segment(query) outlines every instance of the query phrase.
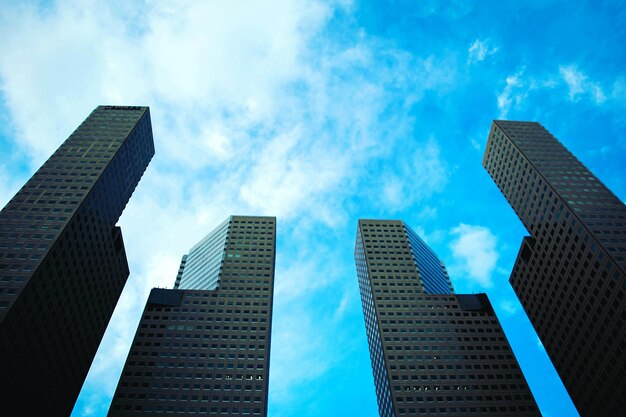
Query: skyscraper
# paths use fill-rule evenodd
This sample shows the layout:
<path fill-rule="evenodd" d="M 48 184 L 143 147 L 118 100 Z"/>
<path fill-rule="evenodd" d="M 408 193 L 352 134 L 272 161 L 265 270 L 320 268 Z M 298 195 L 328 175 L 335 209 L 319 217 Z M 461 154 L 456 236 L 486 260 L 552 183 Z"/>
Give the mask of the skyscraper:
<path fill-rule="evenodd" d="M 616 196 L 539 123 L 495 120 L 492 124 L 483 160 L 483 165 L 531 235 L 523 239 L 510 279 L 510 282 L 581 416 L 606 416 L 621 415 L 626 407 L 626 299 L 626 208 L 621 200 Z"/>
<path fill-rule="evenodd" d="M 153 289 L 150 294 L 109 410 L 108 417 L 148 415 L 164 413 L 171 416 L 198 415 L 239 416 L 267 416 L 268 384 L 276 236 L 276 219 L 272 217 L 255 217 L 231 216 L 190 250 L 189 254 L 183 256 L 173 289 Z"/>
<path fill-rule="evenodd" d="M 403 221 L 385 220 L 359 220 L 355 252 L 355 258 L 380 417 L 456 415 L 457 416 L 540 416 L 537 406 L 486 294 L 455 294 L 444 265 L 430 248 Z"/>
<path fill-rule="evenodd" d="M 18 410 L 23 414 L 66 416 L 70 414 L 109 321 L 129 274 L 129 270 L 120 229 L 116 223 L 154 153 L 150 116 L 148 107 L 114 106 L 98 106 L 18 192 L 0 213 L 0 378 L 3 386 L 2 397 L 4 410 Z"/>

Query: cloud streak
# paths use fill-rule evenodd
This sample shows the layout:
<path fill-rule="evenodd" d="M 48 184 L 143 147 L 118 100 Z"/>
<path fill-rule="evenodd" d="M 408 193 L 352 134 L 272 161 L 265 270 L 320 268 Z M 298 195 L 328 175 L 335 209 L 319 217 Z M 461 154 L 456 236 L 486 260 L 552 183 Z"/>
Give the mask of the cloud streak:
<path fill-rule="evenodd" d="M 494 55 L 498 51 L 499 47 L 490 47 L 489 44 L 490 43 L 488 39 L 485 40 L 477 39 L 469 46 L 468 51 L 468 63 L 471 64 L 478 62 L 484 61 L 488 57 Z"/>
<path fill-rule="evenodd" d="M 606 99 L 605 93 L 599 84 L 588 80 L 588 77 L 583 73 L 574 65 L 568 65 L 559 67 L 559 73 L 567 85 L 568 89 L 569 99 L 573 101 L 577 101 L 583 96 L 588 96 L 597 104 L 602 104 Z"/>
<path fill-rule="evenodd" d="M 476 225 L 469 225 L 461 223 L 456 227 L 452 229 L 451 234 L 454 238 L 450 244 L 450 248 L 454 257 L 454 270 L 463 274 L 467 280 L 480 287 L 492 287 L 491 275 L 495 268 L 499 257 L 496 247 L 497 241 L 491 230 L 485 227 Z"/>

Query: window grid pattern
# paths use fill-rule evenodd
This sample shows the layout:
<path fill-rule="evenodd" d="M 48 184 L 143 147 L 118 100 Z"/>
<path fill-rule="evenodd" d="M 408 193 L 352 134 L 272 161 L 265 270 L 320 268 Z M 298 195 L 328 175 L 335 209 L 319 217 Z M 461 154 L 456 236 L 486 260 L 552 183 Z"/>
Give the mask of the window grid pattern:
<path fill-rule="evenodd" d="M 215 253 L 211 254 L 223 260 L 219 287 L 212 290 L 188 289 L 153 289 L 147 303 L 110 407 L 108 416 L 166 415 L 171 416 L 204 415 L 233 416 L 267 416 L 267 406 L 270 345 L 276 236 L 276 221 L 274 217 L 257 217 L 231 216 L 227 222 L 228 230 L 224 253 L 238 253 L 239 257 L 230 257 Z M 164 297 L 162 292 L 174 294 Z M 176 305 L 177 296 L 181 302 Z"/>
<path fill-rule="evenodd" d="M 379 414 L 382 417 L 395 417 L 394 407 L 392 401 L 391 388 L 389 382 L 389 377 L 383 355 L 383 349 L 378 320 L 372 295 L 372 290 L 360 227 L 357 229 L 357 237 L 355 249 L 355 259 L 366 330 L 375 385 Z"/>
<path fill-rule="evenodd" d="M 572 399 L 581 415 L 618 415 L 626 406 L 626 339 L 625 324 L 626 318 L 624 258 L 626 250 L 626 207 L 607 188 L 540 124 L 532 122 L 493 121 L 482 163 L 531 235 L 523 239 L 510 279 L 512 285 Z"/>
<path fill-rule="evenodd" d="M 149 111 L 147 107 L 101 106 L 96 108 L 18 192 L 0 213 L 0 373 L 4 382 L 6 401 L 13 401 L 26 413 L 29 406 L 36 415 L 53 408 L 61 414 L 70 414 L 129 273 L 121 231 L 116 223 L 154 153 Z M 40 399 L 33 403 L 32 396 Z"/>
<path fill-rule="evenodd" d="M 462 416 L 540 416 L 537 407 L 498 320 L 485 294 L 458 295 L 446 292 L 453 289 L 444 286 L 441 294 L 430 294 L 424 291 L 422 282 L 424 271 L 418 271 L 417 265 L 425 264 L 425 259 L 414 259 L 415 255 L 406 225 L 402 221 L 380 220 L 359 220 L 355 257 L 376 388 L 381 416 L 432 416 L 444 414 Z M 436 281 L 448 276 L 443 265 L 437 258 Z M 379 397 L 390 392 L 392 411 L 383 406 L 386 400 Z M 431 261 L 434 254 L 430 249 L 418 255 Z"/>

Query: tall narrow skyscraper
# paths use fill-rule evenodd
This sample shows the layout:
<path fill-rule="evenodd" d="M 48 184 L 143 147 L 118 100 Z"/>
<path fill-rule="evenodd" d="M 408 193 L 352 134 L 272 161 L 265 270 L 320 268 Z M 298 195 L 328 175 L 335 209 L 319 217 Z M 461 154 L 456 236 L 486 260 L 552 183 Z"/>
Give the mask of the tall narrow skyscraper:
<path fill-rule="evenodd" d="M 120 228 L 115 225 L 155 152 L 148 107 L 114 106 L 98 106 L 6 205 L 0 213 L 0 379 L 2 383 L 2 405 L 4 410 L 18 410 L 18 414 L 31 415 L 66 416 L 70 414 L 128 276 L 129 271 Z"/>
<path fill-rule="evenodd" d="M 621 416 L 626 408 L 626 206 L 539 123 L 496 120 L 492 124 L 483 160 L 483 164 L 530 234 L 523 240 L 510 278 L 510 282 L 581 416 Z"/>
<path fill-rule="evenodd" d="M 455 294 L 444 265 L 435 254 L 404 222 L 395 220 L 359 220 L 355 252 L 355 258 L 380 417 L 418 416 L 540 416 L 533 397 L 486 294 Z"/>
<path fill-rule="evenodd" d="M 234 416 L 267 416 L 268 385 L 276 237 L 276 219 L 272 217 L 231 216 L 183 256 L 173 289 L 153 289 L 150 294 L 109 410 L 108 417 L 159 415 L 164 412 L 169 416 L 203 415 Z"/>

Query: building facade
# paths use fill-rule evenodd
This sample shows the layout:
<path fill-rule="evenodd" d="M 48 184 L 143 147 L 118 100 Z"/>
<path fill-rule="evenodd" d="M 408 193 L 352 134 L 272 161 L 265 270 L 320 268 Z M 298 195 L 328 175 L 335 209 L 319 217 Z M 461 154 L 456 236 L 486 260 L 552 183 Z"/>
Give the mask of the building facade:
<path fill-rule="evenodd" d="M 149 109 L 145 107 L 115 106 L 98 106 L 5 206 L 0 213 L 0 378 L 3 384 L 3 405 L 7 410 L 18 409 L 25 414 L 44 411 L 42 415 L 69 415 L 72 409 L 129 274 L 121 231 L 116 223 L 154 154 L 154 147 Z"/>
<path fill-rule="evenodd" d="M 153 289 L 150 294 L 108 413 L 109 417 L 158 415 L 164 413 L 169 416 L 203 415 L 232 416 L 267 416 L 268 385 L 276 239 L 276 219 L 272 217 L 231 216 L 190 250 L 189 254 L 183 256 L 173 289 Z"/>
<path fill-rule="evenodd" d="M 492 124 L 483 160 L 483 165 L 522 222 L 530 235 L 523 239 L 511 276 L 510 282 L 581 416 L 598 416 L 621 415 L 626 407 L 626 298 L 626 206 L 607 187 L 539 123 L 495 120 Z"/>
<path fill-rule="evenodd" d="M 358 222 L 355 258 L 380 417 L 421 416 L 541 416 L 520 368 L 486 294 L 455 294 L 444 265 L 435 254 L 404 222 L 395 220 L 362 220 Z"/>

